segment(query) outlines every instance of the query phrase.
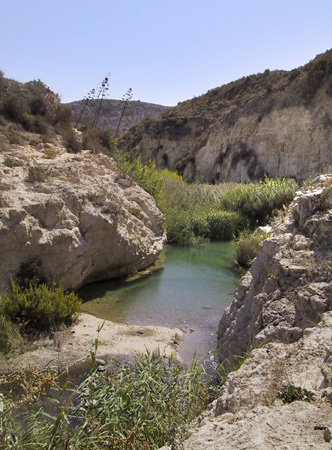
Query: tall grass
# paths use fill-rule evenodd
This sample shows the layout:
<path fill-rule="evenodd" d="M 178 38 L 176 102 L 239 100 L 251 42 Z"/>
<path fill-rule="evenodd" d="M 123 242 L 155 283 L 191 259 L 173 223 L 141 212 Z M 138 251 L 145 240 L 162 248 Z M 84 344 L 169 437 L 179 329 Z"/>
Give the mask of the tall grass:
<path fill-rule="evenodd" d="M 73 449 L 153 450 L 166 444 L 179 449 L 180 442 L 186 437 L 190 421 L 205 408 L 209 399 L 207 379 L 201 376 L 201 370 L 194 361 L 189 369 L 184 370 L 171 357 L 167 358 L 147 353 L 129 363 L 121 363 L 113 359 L 107 372 L 99 372 L 95 363 L 92 371 L 77 388 L 70 390 L 66 384 L 60 388 L 57 381 L 48 392 L 48 398 L 53 400 L 45 404 L 45 397 L 30 401 L 26 407 L 30 415 L 24 415 L 24 408 L 12 403 L 8 396 L 0 399 L 0 443 L 8 443 L 6 448 L 27 449 Z M 41 374 L 48 382 L 52 377 Z"/>
<path fill-rule="evenodd" d="M 208 239 L 217 240 L 229 240 L 237 236 L 241 231 L 249 228 L 253 230 L 258 226 L 266 224 L 281 208 L 286 206 L 293 200 L 297 187 L 295 181 L 290 179 L 274 179 L 266 177 L 265 179 L 246 184 L 226 183 L 215 186 L 194 183 L 188 184 L 177 174 L 166 169 L 157 169 L 154 162 L 142 163 L 140 158 L 130 162 L 129 156 L 115 151 L 114 156 L 121 170 L 129 174 L 135 181 L 155 198 L 157 205 L 164 214 L 166 219 L 165 225 L 169 242 L 187 245 L 195 245 L 203 242 Z"/>
<path fill-rule="evenodd" d="M 260 180 L 245 184 L 238 184 L 232 183 L 224 189 L 221 188 L 218 196 L 221 208 L 230 211 L 235 211 L 239 213 L 247 219 L 249 227 L 253 229 L 258 226 L 266 224 L 270 218 L 274 216 L 278 210 L 287 205 L 293 200 L 297 187 L 296 183 L 293 179 L 279 178 L 270 178 L 266 177 L 264 180 Z"/>

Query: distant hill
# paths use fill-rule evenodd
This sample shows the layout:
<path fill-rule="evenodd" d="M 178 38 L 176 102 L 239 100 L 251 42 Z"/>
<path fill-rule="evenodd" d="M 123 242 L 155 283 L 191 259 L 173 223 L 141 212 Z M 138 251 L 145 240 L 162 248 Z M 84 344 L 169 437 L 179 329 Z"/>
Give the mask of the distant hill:
<path fill-rule="evenodd" d="M 290 71 L 271 71 L 267 69 L 264 73 L 248 76 L 209 91 L 205 95 L 180 103 L 176 107 L 170 108 L 157 119 L 149 119 L 127 131 L 121 138 L 120 147 L 125 151 L 129 151 L 133 158 L 140 156 L 143 161 L 154 160 L 158 167 L 176 170 L 189 181 L 198 180 L 209 183 L 220 183 L 226 181 L 239 181 L 245 182 L 266 176 L 288 176 L 303 179 L 317 172 L 321 172 L 332 166 L 332 50 L 329 50 L 303 66 Z"/>
<path fill-rule="evenodd" d="M 138 101 L 130 101 L 125 109 L 118 133 L 121 134 L 132 126 L 141 123 L 145 117 L 152 118 L 157 118 L 169 107 Z M 117 129 L 124 106 L 124 102 L 120 100 L 116 100 L 104 99 L 102 104 L 98 121 L 98 126 L 107 129 L 112 129 L 114 134 Z M 91 126 L 95 118 L 98 113 L 98 109 L 100 104 L 98 100 L 92 100 L 85 109 L 84 113 L 77 127 Z M 73 126 L 77 122 L 85 104 L 84 100 L 79 101 L 75 101 L 67 104 L 71 109 L 73 113 Z"/>

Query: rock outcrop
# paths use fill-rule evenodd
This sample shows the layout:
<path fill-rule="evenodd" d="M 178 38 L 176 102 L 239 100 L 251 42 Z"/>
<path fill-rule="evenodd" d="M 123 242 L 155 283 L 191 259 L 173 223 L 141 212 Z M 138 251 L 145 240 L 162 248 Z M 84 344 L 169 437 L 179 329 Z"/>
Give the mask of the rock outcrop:
<path fill-rule="evenodd" d="M 232 302 L 223 315 L 219 328 L 219 356 L 225 369 L 234 370 L 229 373 L 217 399 L 193 426 L 190 437 L 184 444 L 184 450 L 235 450 L 242 448 L 261 450 L 276 449 L 331 449 L 332 437 L 332 243 L 332 176 L 320 176 L 310 188 L 299 191 L 288 211 L 276 218 L 271 236 L 263 242 L 259 256 L 254 261 L 250 271 L 242 279 L 236 291 Z M 276 396 L 280 389 L 294 387 L 306 390 L 314 397 L 309 401 L 297 401 L 286 403 Z"/>
<path fill-rule="evenodd" d="M 164 234 L 162 226 L 164 218 L 155 205 L 153 198 L 126 176 L 120 174 L 113 160 L 102 154 L 93 154 L 88 151 L 77 154 L 67 154 L 62 147 L 51 144 L 38 144 L 36 149 L 30 145 L 22 147 L 13 145 L 0 153 L 0 293 L 6 289 L 10 277 L 16 274 L 21 264 L 38 256 L 43 270 L 48 278 L 60 281 L 65 288 L 78 288 L 84 284 L 96 281 L 123 276 L 145 268 L 154 262 L 162 249 L 164 240 Z"/>
<path fill-rule="evenodd" d="M 306 178 L 315 172 L 321 172 L 331 167 L 332 161 L 331 151 L 332 141 L 332 51 L 328 51 L 306 65 L 291 72 L 266 70 L 264 73 L 250 76 L 213 90 L 200 97 L 181 103 L 176 107 L 164 112 L 160 119 L 147 121 L 143 124 L 128 131 L 122 138 L 122 149 L 130 152 L 133 157 L 141 156 L 143 161 L 154 160 L 157 166 L 179 171 L 188 180 L 198 180 L 210 183 L 219 183 L 227 181 L 245 182 L 264 176 L 294 177 L 299 180 Z"/>
<path fill-rule="evenodd" d="M 263 242 L 259 256 L 255 259 L 250 270 L 242 279 L 235 293 L 232 304 L 227 308 L 220 322 L 218 333 L 221 359 L 230 359 L 232 355 L 241 355 L 247 351 L 266 342 L 280 342 L 288 344 L 295 342 L 302 338 L 305 329 L 316 326 L 321 320 L 324 313 L 332 309 L 332 250 L 330 236 L 332 231 L 331 188 L 323 185 L 329 185 L 332 179 L 322 176 L 313 189 L 300 191 L 291 205 L 287 214 L 279 217 L 275 224 L 273 235 Z"/>

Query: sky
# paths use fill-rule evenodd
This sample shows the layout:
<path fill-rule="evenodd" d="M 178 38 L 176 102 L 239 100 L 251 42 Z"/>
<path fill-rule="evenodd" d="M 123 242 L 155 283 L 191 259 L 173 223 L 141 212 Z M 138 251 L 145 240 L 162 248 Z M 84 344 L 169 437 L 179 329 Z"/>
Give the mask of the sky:
<path fill-rule="evenodd" d="M 92 88 L 98 88 L 105 77 L 110 73 L 108 98 L 121 99 L 130 87 L 133 91 L 133 99 L 172 107 L 179 102 L 204 94 L 209 90 L 248 75 L 262 72 L 266 69 L 290 70 L 305 64 L 332 47 L 332 0 L 88 0 L 0 0 L 0 68 L 6 77 L 23 82 L 39 79 L 61 96 L 61 101 L 65 103 L 84 98 Z"/>

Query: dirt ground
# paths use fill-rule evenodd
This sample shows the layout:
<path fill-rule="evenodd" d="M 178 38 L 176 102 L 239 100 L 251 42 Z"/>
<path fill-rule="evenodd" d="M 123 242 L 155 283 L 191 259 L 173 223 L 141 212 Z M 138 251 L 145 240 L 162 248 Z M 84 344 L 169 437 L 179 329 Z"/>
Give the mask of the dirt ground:
<path fill-rule="evenodd" d="M 172 353 L 176 353 L 177 347 L 186 333 L 181 329 L 152 326 L 143 326 L 124 324 L 119 324 L 97 318 L 89 314 L 81 313 L 78 319 L 77 323 L 63 331 L 56 332 L 52 338 L 44 338 L 37 341 L 33 344 L 33 349 L 9 359 L 0 358 L 0 372 L 7 373 L 27 368 L 35 368 L 42 369 L 46 367 L 53 368 L 62 368 L 69 366 L 90 356 L 90 352 L 95 350 L 95 341 L 98 337 L 97 359 L 108 356 L 116 357 L 120 355 L 131 356 L 148 352 L 159 352 L 168 356 Z"/>

